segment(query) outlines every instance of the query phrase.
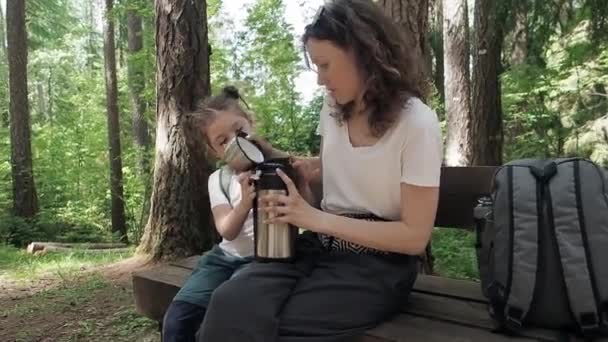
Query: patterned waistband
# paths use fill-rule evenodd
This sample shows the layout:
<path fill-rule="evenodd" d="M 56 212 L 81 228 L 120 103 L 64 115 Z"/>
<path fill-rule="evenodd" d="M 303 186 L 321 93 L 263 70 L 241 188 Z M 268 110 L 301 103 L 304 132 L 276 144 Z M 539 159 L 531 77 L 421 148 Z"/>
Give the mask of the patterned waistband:
<path fill-rule="evenodd" d="M 387 255 L 392 253 L 383 251 L 377 249 L 364 246 L 326 234 L 318 233 L 318 236 L 324 248 L 329 251 L 346 251 L 358 254 L 374 254 Z M 388 221 L 372 214 L 341 214 L 340 216 L 370 221 Z"/>

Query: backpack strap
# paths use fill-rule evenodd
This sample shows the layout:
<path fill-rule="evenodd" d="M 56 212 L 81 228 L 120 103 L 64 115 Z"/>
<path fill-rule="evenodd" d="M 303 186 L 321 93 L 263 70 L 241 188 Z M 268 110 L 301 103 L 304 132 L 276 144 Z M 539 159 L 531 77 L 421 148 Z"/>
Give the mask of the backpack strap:
<path fill-rule="evenodd" d="M 232 179 L 233 173 L 232 169 L 227 166 L 222 166 L 219 171 L 219 178 L 220 188 L 222 191 L 228 202 L 228 203 L 231 207 L 233 206 L 231 202 L 230 193 L 230 187 Z"/>
<path fill-rule="evenodd" d="M 548 199 L 549 225 L 554 231 L 562 266 L 563 276 L 569 299 L 570 306 L 576 322 L 583 333 L 591 333 L 599 328 L 601 321 L 601 305 L 599 299 L 597 284 L 593 270 L 583 206 L 583 201 L 581 187 L 580 168 L 581 159 L 559 163 L 559 171 L 548 185 Z"/>
<path fill-rule="evenodd" d="M 542 227 L 543 211 L 543 197 L 542 184 L 537 180 L 532 171 L 536 167 L 525 165 L 511 165 L 508 173 L 509 183 L 511 217 L 510 242 L 509 272 L 504 294 L 503 325 L 508 331 L 517 332 L 522 328 L 522 324 L 530 309 L 534 293 L 536 282 L 538 259 L 539 227 Z"/>

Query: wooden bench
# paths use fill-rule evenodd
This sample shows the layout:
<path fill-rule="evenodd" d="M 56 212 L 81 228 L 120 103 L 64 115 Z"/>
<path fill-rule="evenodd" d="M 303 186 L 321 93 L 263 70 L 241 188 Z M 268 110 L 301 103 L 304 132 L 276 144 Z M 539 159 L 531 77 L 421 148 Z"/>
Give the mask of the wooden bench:
<path fill-rule="evenodd" d="M 399 314 L 391 320 L 369 331 L 356 341 L 361 342 L 400 341 L 423 341 L 427 342 L 440 341 L 553 341 L 560 340 L 574 341 L 583 340 L 566 334 L 548 330 L 530 330 L 527 338 L 515 338 L 493 333 L 494 324 L 487 313 L 487 301 L 482 295 L 480 285 L 475 282 L 451 279 L 428 275 L 419 275 L 408 301 Z M 439 206 L 435 226 L 464 229 L 474 229 L 473 210 L 478 197 L 489 194 L 494 167 L 444 167 L 442 171 Z M 138 312 L 154 320 L 161 321 L 165 311 L 174 296 L 190 274 L 197 261 L 199 256 L 195 256 L 179 261 L 134 273 L 133 279 L 135 302 Z"/>

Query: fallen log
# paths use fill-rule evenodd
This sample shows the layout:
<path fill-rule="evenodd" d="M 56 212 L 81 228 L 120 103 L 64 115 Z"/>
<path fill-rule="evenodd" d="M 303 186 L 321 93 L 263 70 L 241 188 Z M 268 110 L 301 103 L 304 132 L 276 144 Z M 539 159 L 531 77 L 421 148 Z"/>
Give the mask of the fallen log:
<path fill-rule="evenodd" d="M 27 252 L 31 254 L 35 253 L 37 251 L 45 250 L 49 251 L 70 250 L 78 249 L 79 250 L 94 250 L 117 249 L 126 249 L 127 245 L 123 243 L 68 243 L 46 242 L 31 242 L 27 247 Z"/>
<path fill-rule="evenodd" d="M 43 255 L 52 252 L 75 252 L 88 254 L 97 253 L 114 253 L 129 252 L 131 248 L 117 248 L 95 249 L 85 249 L 67 248 L 51 246 L 48 246 L 43 249 L 36 251 L 32 254 L 37 255 Z"/>

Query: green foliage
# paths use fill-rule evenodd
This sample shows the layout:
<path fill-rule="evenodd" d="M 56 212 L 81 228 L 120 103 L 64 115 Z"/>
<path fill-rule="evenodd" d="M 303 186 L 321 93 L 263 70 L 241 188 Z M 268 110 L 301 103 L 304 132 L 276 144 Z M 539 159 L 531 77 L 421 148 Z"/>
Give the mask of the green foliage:
<path fill-rule="evenodd" d="M 605 86 L 608 81 L 608 45 L 606 41 L 594 41 L 592 20 L 587 19 L 586 8 L 563 9 L 572 13 L 559 21 L 560 30 L 550 25 L 545 28 L 547 36 L 542 39 L 542 47 L 535 56 L 529 56 L 525 63 L 510 67 L 502 76 L 505 137 L 505 160 L 535 157 L 578 156 L 588 157 L 601 164 L 608 165 L 608 141 L 603 137 L 602 124 L 599 120 L 608 113 L 608 99 Z M 532 27 L 541 25 L 533 22 Z"/>
<path fill-rule="evenodd" d="M 35 49 L 54 45 L 55 41 L 70 33 L 74 26 L 78 26 L 78 21 L 72 14 L 72 10 L 73 0 L 31 0 L 27 2 L 26 13 L 26 18 L 36 18 L 36 20 L 27 20 L 28 43 L 30 48 Z"/>
<path fill-rule="evenodd" d="M 0 224 L 0 240 L 22 246 L 34 240 L 83 241 L 106 241 L 115 239 L 109 234 L 110 210 L 109 170 L 107 124 L 105 104 L 105 85 L 103 77 L 103 60 L 100 54 L 102 43 L 98 28 L 90 25 L 96 21 L 91 2 L 87 2 L 84 11 L 78 12 L 71 1 L 53 0 L 28 3 L 28 16 L 44 19 L 27 21 L 35 25 L 29 33 L 33 41 L 29 48 L 28 74 L 32 129 L 32 147 L 35 179 L 41 211 L 38 216 L 28 222 L 10 216 L 12 198 L 9 130 L 0 127 L 0 155 L 5 156 L 0 162 L 0 208 L 3 218 Z M 126 211 L 130 238 L 137 242 L 142 233 L 142 208 L 144 201 L 145 186 L 151 179 L 141 179 L 136 171 L 137 152 L 133 146 L 131 133 L 131 111 L 125 68 L 119 68 L 119 107 L 121 118 L 121 134 Z M 148 72 L 148 84 L 154 83 L 154 50 L 147 48 L 132 59 Z M 145 16 L 144 23 L 153 16 L 152 4 L 142 1 L 130 1 L 118 10 L 136 7 L 137 12 Z M 146 103 L 154 103 L 154 86 L 148 85 L 144 93 Z M 153 46 L 153 30 L 147 30 L 144 42 Z M 154 110 L 152 106 L 147 106 L 147 114 L 152 120 Z M 0 112 L 7 109 L 0 98 Z M 52 28 L 60 20 L 57 30 Z M 0 93 L 6 89 L 0 85 Z M 123 13 L 116 11 L 114 15 Z"/>
<path fill-rule="evenodd" d="M 435 258 L 435 272 L 443 276 L 453 278 L 464 279 L 479 280 L 479 275 L 477 265 L 477 261 L 474 247 L 475 239 L 474 233 L 458 229 L 442 228 L 436 228 L 433 233 L 432 246 L 432 251 Z"/>
<path fill-rule="evenodd" d="M 230 32 L 231 22 L 229 18 L 212 18 L 210 22 L 210 36 L 213 52 L 211 57 L 212 83 L 214 93 L 227 83 L 235 83 L 242 91 L 255 116 L 256 130 L 270 141 L 278 148 L 302 154 L 310 154 L 318 151 L 319 139 L 315 134 L 318 123 L 318 114 L 322 101 L 320 97 L 315 98 L 311 103 L 303 105 L 295 86 L 295 80 L 302 67 L 302 55 L 294 43 L 296 40 L 292 33 L 292 29 L 283 19 L 284 5 L 281 0 L 258 0 L 248 10 L 244 29 L 238 32 L 233 32 L 226 38 L 220 37 L 218 30 Z"/>

